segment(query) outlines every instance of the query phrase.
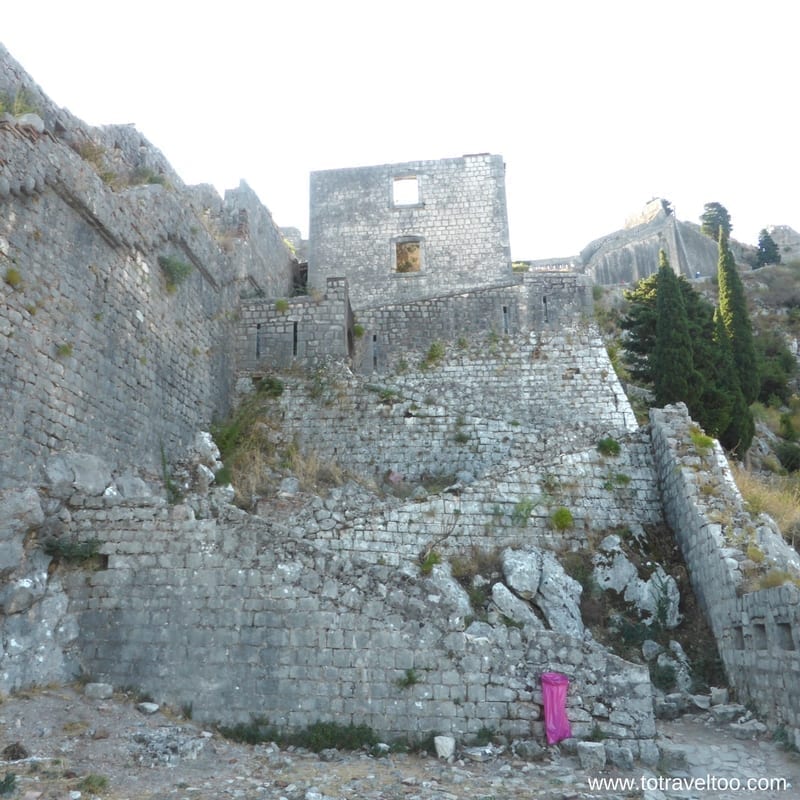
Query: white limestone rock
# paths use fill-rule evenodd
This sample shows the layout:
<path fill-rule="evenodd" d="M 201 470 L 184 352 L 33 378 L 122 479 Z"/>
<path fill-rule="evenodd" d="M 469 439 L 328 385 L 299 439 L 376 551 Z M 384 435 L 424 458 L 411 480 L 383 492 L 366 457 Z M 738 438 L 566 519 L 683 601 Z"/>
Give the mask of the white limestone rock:
<path fill-rule="evenodd" d="M 542 552 L 537 550 L 530 551 L 514 550 L 509 548 L 502 553 L 502 568 L 505 581 L 510 588 L 519 596 L 528 600 L 533 600 L 539 589 L 542 572 Z"/>
<path fill-rule="evenodd" d="M 545 628 L 541 621 L 536 615 L 528 604 L 515 595 L 503 583 L 499 582 L 492 587 L 492 600 L 500 613 L 511 620 L 524 625 L 539 629 Z"/>
<path fill-rule="evenodd" d="M 579 583 L 567 575 L 561 565 L 553 554 L 545 552 L 541 554 L 541 576 L 539 591 L 534 599 L 535 604 L 541 609 L 551 629 L 579 638 L 583 638 L 584 628 L 579 606 L 582 587 Z"/>

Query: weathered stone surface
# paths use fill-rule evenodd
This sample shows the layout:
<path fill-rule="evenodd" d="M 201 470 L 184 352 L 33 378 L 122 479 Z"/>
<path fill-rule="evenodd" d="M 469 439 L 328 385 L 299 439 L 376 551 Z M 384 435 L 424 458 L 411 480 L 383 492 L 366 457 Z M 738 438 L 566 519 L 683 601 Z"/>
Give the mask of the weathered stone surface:
<path fill-rule="evenodd" d="M 737 704 L 730 704 L 724 705 L 720 704 L 711 707 L 711 714 L 716 722 L 730 722 L 746 714 L 747 710 L 744 706 Z"/>
<path fill-rule="evenodd" d="M 553 554 L 545 552 L 541 554 L 541 576 L 538 595 L 533 599 L 545 616 L 551 628 L 579 638 L 583 636 L 584 628 L 579 605 L 582 588 L 578 582 L 566 575 L 561 565 Z"/>
<path fill-rule="evenodd" d="M 606 762 L 606 750 L 603 742 L 594 742 L 582 741 L 577 743 L 577 752 L 581 768 L 588 773 L 596 774 L 605 768 Z"/>
<path fill-rule="evenodd" d="M 84 693 L 88 698 L 101 700 L 110 698 L 113 694 L 113 687 L 109 684 L 92 682 L 86 684 L 84 688 Z"/>
<path fill-rule="evenodd" d="M 446 605 L 454 610 L 456 614 L 464 618 L 474 614 L 468 595 L 460 583 L 453 578 L 450 563 L 443 563 L 434 566 L 429 577 L 430 581 L 441 595 L 442 599 Z"/>
<path fill-rule="evenodd" d="M 544 627 L 541 621 L 536 615 L 528 604 L 515 595 L 503 583 L 497 582 L 492 588 L 492 600 L 501 614 L 518 623 L 540 629 Z"/>
<path fill-rule="evenodd" d="M 657 657 L 661 653 L 663 652 L 663 647 L 655 641 L 647 639 L 642 644 L 642 654 L 646 661 L 650 661 Z"/>
<path fill-rule="evenodd" d="M 17 535 L 42 524 L 44 520 L 44 514 L 38 493 L 32 488 L 0 492 L 0 541 L 8 541 Z"/>
<path fill-rule="evenodd" d="M 137 704 L 137 710 L 146 715 L 150 715 L 154 714 L 160 710 L 160 707 L 158 703 L 150 702 L 141 702 Z"/>
<path fill-rule="evenodd" d="M 660 764 L 665 773 L 684 773 L 688 771 L 690 765 L 689 752 L 689 748 L 683 745 L 658 739 L 657 743 L 660 753 Z"/>
<path fill-rule="evenodd" d="M 727 688 L 723 687 L 711 687 L 710 690 L 711 705 L 715 706 L 718 705 L 724 705 L 728 703 L 729 693 Z"/>
<path fill-rule="evenodd" d="M 542 576 L 542 553 L 536 550 L 530 551 L 507 549 L 502 553 L 502 565 L 504 578 L 509 587 L 519 596 L 528 600 L 533 600 L 539 589 Z"/>
<path fill-rule="evenodd" d="M 634 763 L 634 756 L 632 750 L 627 746 L 611 740 L 604 742 L 607 763 L 618 768 L 629 771 L 633 769 Z"/>
<path fill-rule="evenodd" d="M 738 723 L 732 723 L 729 727 L 733 734 L 738 739 L 751 739 L 759 736 L 767 732 L 767 726 L 758 720 L 752 719 L 747 721 Z"/>

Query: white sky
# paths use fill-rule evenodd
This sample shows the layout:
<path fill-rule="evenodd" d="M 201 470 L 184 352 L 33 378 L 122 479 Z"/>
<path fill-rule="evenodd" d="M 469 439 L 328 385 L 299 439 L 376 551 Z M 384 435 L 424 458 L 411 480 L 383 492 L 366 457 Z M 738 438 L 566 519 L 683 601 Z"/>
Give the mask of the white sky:
<path fill-rule="evenodd" d="M 755 244 L 760 228 L 783 223 L 799 230 L 797 100 L 799 6 L 779 0 L 491 0 L 400 0 L 285 0 L 91 2 L 87 0 L 8 0 L 0 16 L 0 40 L 54 101 L 91 124 L 132 123 L 164 154 L 187 183 L 213 183 L 221 192 L 245 178 L 280 225 L 298 227 L 307 235 L 309 171 L 314 170 L 458 156 L 478 152 L 500 153 L 505 159 L 512 255 L 516 260 L 574 255 L 593 239 L 614 231 L 655 195 L 671 200 L 680 219 L 697 222 L 705 202 L 721 202 L 732 215 L 734 238 Z"/>

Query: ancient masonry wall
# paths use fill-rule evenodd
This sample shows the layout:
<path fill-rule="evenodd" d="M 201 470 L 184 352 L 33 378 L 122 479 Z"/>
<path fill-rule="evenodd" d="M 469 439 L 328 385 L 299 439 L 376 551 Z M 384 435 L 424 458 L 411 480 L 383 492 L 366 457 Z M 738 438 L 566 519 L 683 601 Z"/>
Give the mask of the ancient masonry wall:
<path fill-rule="evenodd" d="M 359 510 L 328 509 L 324 502 L 295 519 L 294 531 L 333 549 L 357 554 L 372 561 L 393 565 L 416 561 L 432 548 L 447 558 L 474 551 L 490 552 L 522 544 L 559 552 L 588 548 L 593 534 L 626 528 L 635 531 L 663 523 L 648 438 L 636 434 L 622 440 L 620 456 L 605 458 L 593 449 L 560 456 L 553 461 L 489 476 L 465 486 L 457 481 L 444 494 L 410 500 L 398 505 L 388 505 L 367 516 Z M 554 528 L 551 515 L 559 508 L 569 509 L 574 523 L 563 530 Z"/>
<path fill-rule="evenodd" d="M 482 154 L 449 159 L 315 172 L 311 176 L 309 285 L 323 291 L 327 278 L 345 276 L 350 281 L 353 307 L 415 300 L 509 281 L 511 273 L 507 215 L 504 182 L 505 169 L 501 156 Z M 419 243 L 418 271 L 399 272 L 397 268 L 397 243 L 410 240 Z M 418 194 L 407 203 L 394 196 L 396 183 L 415 184 Z"/>
<path fill-rule="evenodd" d="M 664 501 L 664 513 L 679 542 L 691 576 L 693 587 L 712 627 L 730 681 L 744 701 L 749 701 L 775 726 L 785 726 L 800 743 L 800 589 L 790 579 L 791 571 L 800 575 L 800 556 L 783 541 L 769 517 L 752 518 L 746 511 L 718 443 L 706 452 L 699 452 L 691 436 L 692 423 L 683 404 L 651 411 L 652 436 L 657 470 Z M 777 583 L 773 588 L 759 588 Z"/>
<path fill-rule="evenodd" d="M 0 355 L 3 401 L 0 405 L 0 487 L 37 484 L 39 468 L 49 453 L 68 449 L 97 454 L 113 464 L 134 464 L 159 471 L 162 447 L 168 459 L 179 457 L 197 430 L 228 411 L 235 378 L 235 364 L 229 353 L 241 288 L 286 294 L 291 286 L 291 258 L 266 209 L 244 184 L 223 200 L 209 187 L 185 188 L 131 126 L 93 130 L 47 107 L 42 112 L 54 128 L 44 128 L 40 117 L 5 118 L 0 124 Z M 158 260 L 167 256 L 192 268 L 186 280 L 171 292 Z M 160 182 L 136 184 L 141 169 Z M 249 240 L 252 230 L 259 230 L 259 243 Z"/>
<path fill-rule="evenodd" d="M 175 708 L 191 706 L 196 720 L 247 721 L 252 714 L 263 714 L 280 727 L 299 728 L 321 719 L 369 725 L 385 737 L 414 737 L 436 732 L 467 736 L 486 726 L 513 738 L 543 738 L 541 672 L 559 670 L 573 678 L 568 710 L 576 736 L 587 736 L 596 725 L 636 756 L 653 741 L 654 728 L 648 671 L 607 654 L 593 644 L 550 631 L 485 624 L 467 629 L 463 610 L 445 590 L 453 581 L 434 574 L 425 579 L 414 566 L 397 567 L 372 563 L 289 537 L 264 522 L 228 510 L 228 520 L 195 520 L 188 507 L 72 497 L 70 532 L 79 538 L 101 531 L 108 567 L 91 573 L 67 573 L 64 578 L 81 631 L 75 654 L 93 677 L 124 685 L 134 683 Z"/>
<path fill-rule="evenodd" d="M 515 276 L 513 283 L 460 293 L 451 292 L 440 297 L 404 303 L 397 303 L 361 308 L 356 313 L 357 322 L 363 326 L 365 336 L 356 345 L 355 368 L 364 373 L 396 369 L 406 350 L 426 350 L 434 341 L 454 343 L 461 339 L 482 336 L 488 347 L 500 337 L 534 331 L 553 332 L 575 324 L 576 320 L 590 316 L 592 308 L 591 285 L 584 276 L 565 273 L 523 273 Z"/>
<path fill-rule="evenodd" d="M 285 391 L 276 405 L 283 425 L 305 450 L 361 476 L 380 480 L 389 469 L 411 482 L 425 476 L 452 475 L 463 470 L 478 478 L 490 472 L 515 470 L 528 463 L 554 463 L 563 455 L 595 448 L 598 440 L 609 435 L 623 435 L 637 431 L 638 425 L 595 328 L 573 325 L 556 332 L 545 332 L 524 336 L 487 338 L 485 333 L 478 339 L 447 343 L 442 361 L 423 367 L 424 352 L 403 352 L 408 361 L 406 371 L 380 379 L 354 378 L 345 368 L 315 373 L 311 390 L 304 380 L 287 378 Z"/>

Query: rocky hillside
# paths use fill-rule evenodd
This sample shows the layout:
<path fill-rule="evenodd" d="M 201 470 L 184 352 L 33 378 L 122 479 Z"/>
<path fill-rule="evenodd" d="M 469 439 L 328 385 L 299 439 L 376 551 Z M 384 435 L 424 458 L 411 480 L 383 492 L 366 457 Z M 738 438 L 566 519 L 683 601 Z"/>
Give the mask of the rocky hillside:
<path fill-rule="evenodd" d="M 657 268 L 659 250 L 665 249 L 674 270 L 688 278 L 711 278 L 716 274 L 718 255 L 716 243 L 702 232 L 699 225 L 677 219 L 668 203 L 661 199 L 654 199 L 647 204 L 641 213 L 628 220 L 624 228 L 606 235 L 590 243 L 582 250 L 578 259 L 579 268 L 591 276 L 595 283 L 606 286 L 635 282 L 655 272 Z M 780 250 L 784 264 L 800 257 L 800 234 L 787 226 L 774 226 L 768 229 Z M 732 240 L 730 245 L 738 264 L 753 266 L 755 262 L 755 248 Z"/>

